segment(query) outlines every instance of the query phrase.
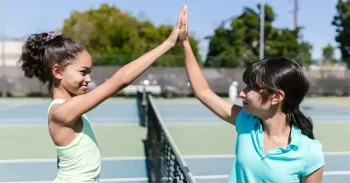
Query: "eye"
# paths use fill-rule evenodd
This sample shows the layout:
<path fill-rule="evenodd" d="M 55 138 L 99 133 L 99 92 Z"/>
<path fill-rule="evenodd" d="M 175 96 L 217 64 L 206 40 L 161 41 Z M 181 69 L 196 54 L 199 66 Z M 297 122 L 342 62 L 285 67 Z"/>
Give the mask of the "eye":
<path fill-rule="evenodd" d="M 85 75 L 84 76 L 88 73 L 86 70 L 83 70 L 79 72 L 83 74 L 81 75 Z"/>

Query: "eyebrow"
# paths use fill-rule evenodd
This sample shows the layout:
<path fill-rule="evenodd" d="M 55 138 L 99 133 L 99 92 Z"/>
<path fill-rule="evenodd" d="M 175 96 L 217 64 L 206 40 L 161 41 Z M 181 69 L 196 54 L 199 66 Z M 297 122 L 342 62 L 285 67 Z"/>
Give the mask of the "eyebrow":
<path fill-rule="evenodd" d="M 79 68 L 83 68 L 88 70 L 92 70 L 92 68 L 86 67 L 84 66 Z"/>

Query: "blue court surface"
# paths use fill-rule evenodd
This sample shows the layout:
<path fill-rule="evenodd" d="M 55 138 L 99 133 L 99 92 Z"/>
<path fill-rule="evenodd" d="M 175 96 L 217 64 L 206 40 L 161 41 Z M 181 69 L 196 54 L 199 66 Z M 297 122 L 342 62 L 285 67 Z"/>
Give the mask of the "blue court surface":
<path fill-rule="evenodd" d="M 52 145 L 44 143 L 51 142 L 49 138 L 43 139 L 42 149 L 29 149 L 27 153 L 15 146 L 38 147 L 35 140 L 42 138 L 41 133 L 46 133 L 47 119 L 46 120 L 47 108 L 50 102 L 48 99 L 15 99 L 13 100 L 0 100 L 0 131 L 0 153 L 5 151 L 6 155 L 0 155 L 0 183 L 41 183 L 52 182 L 57 172 L 55 155 L 55 151 L 47 151 L 49 155 L 44 154 L 45 149 L 53 149 Z M 168 126 L 175 142 L 178 146 L 188 166 L 198 183 L 222 183 L 227 182 L 227 178 L 234 161 L 233 148 L 234 141 L 223 142 L 214 148 L 217 153 L 198 147 L 198 143 L 192 144 L 194 138 L 201 134 L 186 134 L 189 139 L 181 140 L 184 135 L 172 128 L 183 130 L 190 125 L 197 125 L 212 131 L 213 126 L 223 125 L 222 129 L 226 128 L 225 123 L 214 115 L 195 99 L 178 99 L 174 100 L 156 99 L 157 108 Z M 320 138 L 325 139 L 324 144 L 326 165 L 324 175 L 324 183 L 350 183 L 350 145 L 338 140 L 350 137 L 350 133 L 345 133 L 350 131 L 350 105 L 345 104 L 327 103 L 323 101 L 306 100 L 301 107 L 303 111 L 312 117 L 319 133 Z M 145 159 L 142 147 L 134 148 L 126 142 L 130 136 L 125 136 L 125 139 L 112 139 L 104 146 L 103 151 L 112 153 L 103 156 L 101 182 L 124 182 L 143 183 L 148 182 Z M 123 129 L 127 126 L 138 126 L 139 120 L 135 99 L 110 99 L 103 103 L 95 109 L 87 114 L 94 127 L 119 128 Z M 223 135 L 216 138 L 225 138 L 231 135 L 220 129 L 219 133 L 203 134 L 200 138 L 208 141 L 215 135 Z M 13 134 L 9 131 L 16 128 L 27 129 L 21 134 Z M 124 135 L 136 136 L 136 131 L 127 131 Z M 109 136 L 100 135 L 100 140 L 108 141 Z M 331 130 L 332 125 L 343 125 L 335 130 Z M 125 150 L 124 154 L 112 148 L 119 148 Z M 145 134 L 145 128 L 143 131 L 141 136 Z M 124 155 L 128 153 L 138 155 Z M 22 142 L 27 137 L 28 141 Z M 320 127 L 316 125 L 327 125 Z M 34 131 L 39 135 L 33 134 Z M 328 133 L 324 132 L 328 129 Z M 231 147 L 227 148 L 231 143 Z"/>

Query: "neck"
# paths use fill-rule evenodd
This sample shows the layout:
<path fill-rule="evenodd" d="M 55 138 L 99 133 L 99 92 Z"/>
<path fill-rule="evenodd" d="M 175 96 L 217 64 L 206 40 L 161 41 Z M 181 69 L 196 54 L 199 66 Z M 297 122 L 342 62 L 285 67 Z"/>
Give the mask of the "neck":
<path fill-rule="evenodd" d="M 61 87 L 54 87 L 52 93 L 53 99 L 61 99 L 65 100 L 69 99 L 73 97 L 67 90 Z"/>
<path fill-rule="evenodd" d="M 291 127 L 290 126 L 287 122 L 286 118 L 286 114 L 279 112 L 275 113 L 275 114 L 268 117 L 262 118 L 263 128 L 264 132 L 269 136 L 282 136 L 286 134 L 289 134 L 290 132 Z"/>

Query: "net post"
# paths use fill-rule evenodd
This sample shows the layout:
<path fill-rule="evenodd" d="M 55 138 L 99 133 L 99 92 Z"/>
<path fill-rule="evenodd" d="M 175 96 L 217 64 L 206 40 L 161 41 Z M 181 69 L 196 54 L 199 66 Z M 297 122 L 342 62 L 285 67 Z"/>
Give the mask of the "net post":
<path fill-rule="evenodd" d="M 142 89 L 140 88 L 137 90 L 136 95 L 137 106 L 139 115 L 140 122 L 140 126 L 145 127 L 146 127 L 147 123 L 147 104 L 147 98 L 145 86 L 142 86 Z"/>
<path fill-rule="evenodd" d="M 148 121 L 148 106 L 147 95 L 148 95 L 147 93 L 146 86 L 143 86 L 142 97 L 142 106 L 144 113 L 143 117 L 144 119 L 144 126 L 147 127 Z"/>

